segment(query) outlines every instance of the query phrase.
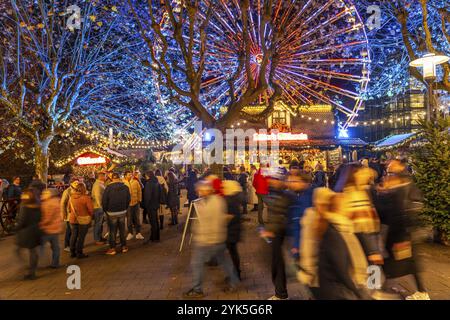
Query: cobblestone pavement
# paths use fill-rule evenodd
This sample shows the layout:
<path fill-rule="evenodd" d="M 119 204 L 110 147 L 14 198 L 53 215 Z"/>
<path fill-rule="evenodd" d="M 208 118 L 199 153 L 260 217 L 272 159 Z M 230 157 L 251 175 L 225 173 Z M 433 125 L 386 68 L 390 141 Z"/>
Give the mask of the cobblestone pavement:
<path fill-rule="evenodd" d="M 68 290 L 66 284 L 67 278 L 66 267 L 56 270 L 45 268 L 50 262 L 50 247 L 46 248 L 45 255 L 40 258 L 40 266 L 38 270 L 38 279 L 33 281 L 23 281 L 24 270 L 23 263 L 16 257 L 13 237 L 0 238 L 0 299 L 172 299 L 182 299 L 182 293 L 190 288 L 192 279 L 189 265 L 191 248 L 187 244 L 180 254 L 179 249 L 187 209 L 184 207 L 179 226 L 165 226 L 161 233 L 161 242 L 145 245 L 139 240 L 128 241 L 129 253 L 112 256 L 105 256 L 106 246 L 94 246 L 91 228 L 86 241 L 86 252 L 90 257 L 81 260 L 71 259 L 67 252 L 62 252 L 62 262 L 65 266 L 76 264 L 81 268 L 81 290 Z M 251 212 L 246 218 L 243 224 L 243 236 L 239 248 L 241 255 L 243 281 L 238 292 L 229 294 L 223 293 L 224 275 L 218 267 L 206 267 L 204 286 L 207 299 L 259 300 L 269 298 L 273 293 L 270 272 L 270 255 L 266 243 L 257 236 L 256 212 Z M 437 245 L 424 243 L 419 246 L 419 252 L 424 268 L 424 278 L 432 299 L 450 299 L 450 248 Z M 288 283 L 288 290 L 291 299 L 307 299 L 307 294 L 292 276 Z M 149 226 L 144 224 L 144 237 L 148 234 Z"/>

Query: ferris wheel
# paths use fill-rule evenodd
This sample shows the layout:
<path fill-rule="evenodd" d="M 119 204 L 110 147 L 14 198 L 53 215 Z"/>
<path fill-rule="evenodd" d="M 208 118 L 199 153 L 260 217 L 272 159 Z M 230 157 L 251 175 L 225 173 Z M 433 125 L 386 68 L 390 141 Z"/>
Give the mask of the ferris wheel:
<path fill-rule="evenodd" d="M 261 0 L 250 0 L 247 25 L 249 32 L 251 57 L 250 61 L 253 78 L 257 80 L 263 58 L 262 41 L 269 47 L 272 31 L 283 29 L 282 37 L 277 41 L 276 52 L 279 60 L 274 73 L 274 79 L 282 88 L 281 100 L 294 107 L 305 107 L 324 104 L 332 106 L 338 112 L 340 129 L 344 132 L 357 116 L 363 102 L 362 97 L 367 87 L 369 80 L 370 53 L 364 24 L 356 8 L 350 0 L 272 0 L 271 21 L 262 31 L 260 23 L 268 1 Z M 207 55 L 201 89 L 201 102 L 213 116 L 218 117 L 231 100 L 228 89 L 230 76 L 238 71 L 239 75 L 234 78 L 234 85 L 236 96 L 243 95 L 248 85 L 246 69 L 238 70 L 243 31 L 243 21 L 241 21 L 241 7 L 238 0 L 220 0 L 214 2 L 215 9 L 210 19 L 208 30 Z M 253 103 L 260 105 L 268 103 L 274 89 L 270 87 Z M 199 25 L 206 17 L 206 12 L 211 0 L 200 1 Z M 171 55 L 177 56 L 178 50 L 175 46 L 169 49 Z M 179 78 L 180 84 L 185 80 Z M 177 11 L 181 11 L 178 4 Z"/>

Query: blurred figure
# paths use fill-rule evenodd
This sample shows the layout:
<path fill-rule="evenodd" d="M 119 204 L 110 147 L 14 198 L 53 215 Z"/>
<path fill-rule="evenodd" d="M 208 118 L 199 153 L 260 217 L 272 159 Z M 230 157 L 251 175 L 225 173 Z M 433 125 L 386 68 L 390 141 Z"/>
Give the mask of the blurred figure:
<path fill-rule="evenodd" d="M 102 200 L 105 189 L 105 185 L 106 177 L 105 173 L 101 172 L 97 174 L 97 178 L 93 185 L 92 190 L 92 194 L 94 213 L 94 225 L 93 229 L 94 239 L 96 245 L 102 245 L 105 243 L 102 241 L 104 213 L 102 206 Z"/>
<path fill-rule="evenodd" d="M 242 202 L 241 198 L 244 197 L 241 186 L 238 182 L 230 180 L 226 180 L 222 182 L 222 189 L 227 205 L 227 213 L 232 216 L 231 220 L 228 224 L 226 244 L 229 252 L 236 272 L 240 281 L 241 279 L 240 258 L 238 250 L 237 245 L 240 240 L 241 230 L 241 218 L 240 203 Z"/>
<path fill-rule="evenodd" d="M 405 165 L 397 160 L 392 160 L 387 168 L 387 175 L 384 180 L 382 186 L 378 190 L 378 199 L 381 222 L 387 228 L 385 243 L 387 254 L 385 261 L 384 270 L 385 274 L 388 279 L 395 278 L 407 275 L 413 275 L 416 281 L 418 291 L 405 298 L 408 300 L 431 300 L 419 274 L 411 238 L 410 229 L 413 224 L 412 217 L 408 214 L 408 209 L 413 200 L 420 200 L 419 197 L 413 197 L 418 194 L 416 188 L 408 174 Z"/>
<path fill-rule="evenodd" d="M 223 179 L 226 180 L 234 180 L 234 178 L 231 172 L 229 167 L 225 166 L 223 168 Z"/>
<path fill-rule="evenodd" d="M 164 218 L 166 210 L 165 209 L 166 204 L 167 206 L 168 186 L 166 181 L 164 178 L 160 169 L 156 169 L 158 170 L 155 170 L 155 175 L 161 188 L 160 189 L 160 206 L 158 210 L 159 216 L 159 226 L 160 230 L 162 230 L 164 226 Z"/>
<path fill-rule="evenodd" d="M 314 176 L 312 184 L 314 188 L 323 187 L 327 186 L 326 185 L 326 174 L 324 171 L 323 165 L 321 163 L 317 163 L 316 167 L 315 168 Z"/>
<path fill-rule="evenodd" d="M 287 193 L 291 199 L 291 206 L 289 207 L 288 218 L 288 228 L 287 233 L 290 239 L 290 251 L 293 258 L 297 262 L 299 258 L 299 249 L 301 228 L 300 221 L 303 216 L 306 209 L 312 207 L 313 187 L 311 187 L 311 183 L 310 176 L 305 174 L 299 175 L 289 175 L 287 182 L 288 191 Z"/>
<path fill-rule="evenodd" d="M 283 300 L 288 299 L 288 295 L 286 283 L 286 276 L 285 265 L 282 248 L 286 232 L 288 210 L 291 205 L 291 200 L 289 196 L 285 191 L 285 176 L 283 171 L 277 170 L 268 177 L 269 193 L 266 199 L 268 207 L 268 221 L 265 227 L 265 230 L 261 230 L 260 236 L 264 238 L 271 239 L 272 253 L 272 260 L 271 264 L 272 274 L 272 281 L 275 288 L 275 295 L 268 299 L 271 300 Z"/>
<path fill-rule="evenodd" d="M 142 200 L 142 190 L 141 185 L 139 181 L 135 179 L 133 173 L 130 171 L 126 171 L 124 176 L 123 183 L 129 188 L 130 196 L 130 202 L 127 211 L 127 220 L 128 234 L 126 240 L 128 241 L 134 239 L 134 230 L 136 234 L 136 239 L 143 240 L 144 238 L 141 233 L 141 226 L 139 218 L 139 212 L 140 204 Z"/>
<path fill-rule="evenodd" d="M 78 183 L 74 193 L 73 192 L 69 200 L 69 220 L 71 227 L 70 249 L 72 258 L 76 258 L 81 259 L 89 256 L 83 253 L 84 243 L 87 232 L 91 222 L 91 218 L 93 214 L 93 205 L 91 197 L 87 193 L 86 187 L 84 183 Z"/>
<path fill-rule="evenodd" d="M 354 232 L 354 224 L 351 218 L 351 211 L 345 210 L 342 206 L 343 195 L 337 195 L 331 198 L 331 204 L 326 215 L 328 225 L 320 244 L 318 269 L 319 281 L 319 288 L 317 291 L 318 298 L 325 300 L 370 300 L 371 298 L 366 290 L 367 282 L 367 270 L 368 266 L 366 257 L 360 242 Z"/>
<path fill-rule="evenodd" d="M 288 170 L 287 169 L 283 164 L 283 160 L 282 159 L 278 159 L 280 160 L 278 161 L 279 165 L 278 169 L 281 174 L 286 175 L 288 174 Z"/>
<path fill-rule="evenodd" d="M 338 182 L 340 178 L 342 173 L 348 164 L 348 161 L 345 157 L 344 159 L 343 157 L 342 162 L 337 168 L 335 168 L 334 174 L 333 174 L 331 179 L 329 182 L 329 188 L 335 191 L 337 191 L 336 188 L 340 186 L 337 186 L 337 182 Z"/>
<path fill-rule="evenodd" d="M 125 221 L 126 215 L 131 199 L 129 188 L 122 182 L 118 173 L 113 173 L 111 177 L 113 179 L 109 185 L 105 189 L 102 200 L 102 208 L 106 215 L 109 229 L 109 241 L 110 249 L 105 253 L 108 255 L 114 255 L 117 253 L 116 248 L 116 243 L 117 229 L 119 232 L 120 241 L 121 247 L 121 252 L 124 253 L 128 252 L 128 247 L 126 246 L 125 225 Z"/>
<path fill-rule="evenodd" d="M 75 191 L 78 185 L 79 181 L 78 179 L 74 178 L 70 181 L 70 187 L 65 190 L 64 191 L 61 198 L 61 216 L 66 225 L 66 228 L 64 242 L 64 251 L 69 252 L 70 252 L 70 247 L 71 229 L 69 219 L 69 201 L 71 197 L 71 196 Z"/>
<path fill-rule="evenodd" d="M 41 199 L 41 195 L 43 191 L 47 187 L 45 183 L 36 175 L 34 175 L 32 180 L 29 186 L 36 194 L 36 200 L 37 198 L 39 203 Z"/>
<path fill-rule="evenodd" d="M 167 199 L 167 205 L 170 210 L 171 214 L 171 221 L 170 225 L 177 225 L 178 223 L 178 217 L 179 201 L 180 203 L 179 197 L 178 182 L 175 173 L 171 171 L 169 171 L 167 177 L 168 192 Z"/>
<path fill-rule="evenodd" d="M 195 186 L 198 181 L 198 178 L 196 172 L 191 168 L 193 167 L 189 165 L 187 171 L 186 185 L 187 193 L 187 197 L 189 204 L 189 208 L 190 206 L 192 201 L 198 198 L 196 191 Z"/>
<path fill-rule="evenodd" d="M 254 179 L 257 172 L 256 166 L 252 164 L 250 168 L 250 173 L 248 181 L 248 204 L 253 205 L 252 212 L 257 212 L 258 210 L 258 199 L 254 185 Z"/>
<path fill-rule="evenodd" d="M 243 210 L 242 212 L 244 215 L 248 213 L 247 209 L 248 197 L 248 175 L 246 171 L 244 166 L 240 166 L 240 173 L 238 179 L 238 181 L 241 187 L 242 191 L 241 203 L 242 205 Z"/>
<path fill-rule="evenodd" d="M 21 194 L 21 203 L 17 220 L 16 231 L 17 229 L 16 239 L 17 247 L 17 253 L 20 259 L 21 255 L 21 249 L 28 249 L 29 257 L 29 273 L 23 278 L 26 280 L 32 280 L 36 279 L 36 272 L 38 264 L 38 247 L 41 243 L 41 232 L 39 228 L 39 223 L 41 219 L 41 213 L 39 201 L 36 197 L 36 194 L 33 190 L 27 189 Z"/>
<path fill-rule="evenodd" d="M 56 184 L 55 180 L 54 180 L 52 175 L 48 175 L 47 181 L 47 185 L 50 186 L 54 186 Z"/>
<path fill-rule="evenodd" d="M 148 244 L 150 241 L 155 242 L 160 242 L 160 232 L 158 220 L 158 211 L 160 207 L 161 191 L 161 187 L 156 176 L 153 171 L 149 171 L 147 174 L 149 178 L 144 189 L 144 205 L 147 210 L 149 217 L 151 228 L 150 234 L 145 244 Z"/>
<path fill-rule="evenodd" d="M 258 223 L 260 227 L 264 226 L 263 214 L 265 198 L 266 198 L 269 192 L 269 189 L 267 180 L 263 173 L 261 166 L 258 171 L 255 174 L 253 180 L 253 184 L 258 200 Z"/>
<path fill-rule="evenodd" d="M 380 221 L 371 199 L 369 192 L 369 187 L 374 176 L 371 169 L 363 167 L 356 163 L 348 165 L 345 170 L 341 175 L 337 185 L 343 185 L 341 201 L 342 199 L 342 210 L 345 211 L 345 215 L 354 221 L 354 232 L 360 241 L 364 251 L 366 254 L 370 263 L 379 265 L 383 264 L 383 259 L 380 251 L 379 244 Z"/>
<path fill-rule="evenodd" d="M 193 275 L 193 288 L 184 294 L 184 298 L 200 298 L 204 297 L 202 287 L 204 268 L 204 263 L 208 261 L 212 258 L 216 258 L 218 262 L 223 268 L 226 275 L 229 281 L 229 286 L 224 290 L 227 292 L 234 292 L 239 281 L 229 257 L 225 254 L 226 246 L 225 242 L 227 237 L 227 225 L 232 216 L 227 215 L 227 208 L 226 201 L 219 195 L 215 194 L 210 181 L 200 181 L 197 186 L 197 191 L 199 195 L 203 200 L 197 203 L 197 212 L 199 219 L 194 222 L 193 230 L 195 245 L 191 260 Z"/>
<path fill-rule="evenodd" d="M 318 290 L 319 286 L 318 268 L 319 258 L 319 250 L 321 241 L 328 226 L 326 215 L 329 211 L 330 201 L 335 194 L 334 192 L 327 188 L 315 188 L 313 194 L 313 202 L 314 206 L 305 210 L 305 214 L 301 220 L 301 233 L 299 259 L 300 270 L 297 275 L 298 280 L 302 283 L 308 286 L 311 292 L 316 299 L 319 299 L 319 294 Z"/>
<path fill-rule="evenodd" d="M 50 268 L 60 268 L 60 255 L 59 236 L 63 231 L 63 221 L 60 214 L 61 211 L 59 193 L 57 189 L 50 188 L 43 191 L 41 198 L 41 219 L 39 226 L 43 234 L 41 241 L 41 255 L 43 254 L 46 242 L 50 242 L 52 253 L 52 261 Z"/>
<path fill-rule="evenodd" d="M 7 200 L 7 193 L 9 185 L 9 182 L 5 179 L 0 178 L 0 190 L 1 200 Z"/>

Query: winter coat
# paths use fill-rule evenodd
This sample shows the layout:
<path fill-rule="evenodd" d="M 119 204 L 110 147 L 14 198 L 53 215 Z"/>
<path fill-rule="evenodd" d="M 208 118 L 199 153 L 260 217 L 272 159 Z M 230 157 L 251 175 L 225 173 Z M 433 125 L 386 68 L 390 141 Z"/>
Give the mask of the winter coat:
<path fill-rule="evenodd" d="M 60 214 L 60 199 L 57 197 L 53 197 L 41 202 L 41 220 L 39 226 L 43 233 L 47 235 L 59 234 L 63 232 L 63 221 Z"/>
<path fill-rule="evenodd" d="M 159 184 L 160 184 L 160 204 L 164 204 L 165 205 L 167 204 L 168 190 L 168 186 L 166 180 L 161 176 L 156 176 L 157 179 Z M 162 209 L 161 211 L 162 215 L 164 212 L 164 208 L 160 208 Z"/>
<path fill-rule="evenodd" d="M 78 217 L 89 216 L 93 216 L 93 203 L 91 197 L 88 195 L 75 192 L 71 196 L 69 203 L 69 220 L 70 224 L 78 224 L 77 215 Z"/>
<path fill-rule="evenodd" d="M 167 202 L 167 206 L 172 209 L 178 207 L 179 203 L 178 186 L 178 184 L 176 180 L 174 183 L 168 183 L 168 189 Z"/>
<path fill-rule="evenodd" d="M 235 180 L 231 172 L 227 171 L 223 173 L 223 176 L 224 180 Z"/>
<path fill-rule="evenodd" d="M 285 191 L 279 190 L 271 189 L 269 193 L 266 197 L 266 202 L 268 206 L 268 221 L 266 225 L 266 230 L 273 233 L 277 236 L 285 236 L 287 222 L 288 210 L 291 205 L 291 199 Z"/>
<path fill-rule="evenodd" d="M 129 181 L 123 178 L 123 183 L 129 188 L 130 194 L 130 206 L 134 206 L 142 201 L 142 191 L 141 184 L 135 179 L 133 178 Z"/>
<path fill-rule="evenodd" d="M 159 183 L 157 178 L 155 176 L 155 178 L 148 180 L 145 186 L 144 191 L 144 205 L 147 210 L 156 210 L 160 208 L 161 190 L 161 186 Z"/>
<path fill-rule="evenodd" d="M 97 180 L 96 180 L 92 188 L 92 193 L 93 205 L 94 209 L 97 209 L 102 208 L 102 200 L 105 189 L 105 184 L 103 181 Z"/>
<path fill-rule="evenodd" d="M 65 190 L 64 191 L 61 198 L 61 207 L 60 205 L 61 212 L 61 216 L 63 220 L 67 222 L 68 221 L 69 205 L 69 200 L 71 196 L 71 194 L 75 192 L 73 188 L 71 187 L 70 187 Z"/>
<path fill-rule="evenodd" d="M 198 179 L 196 173 L 192 170 L 188 172 L 188 175 L 186 181 L 187 197 L 189 201 L 192 201 L 198 198 L 197 194 L 196 193 L 195 186 L 198 181 Z"/>
<path fill-rule="evenodd" d="M 223 192 L 227 205 L 227 214 L 232 215 L 232 219 L 228 222 L 227 238 L 227 242 L 232 243 L 236 243 L 240 241 L 241 231 L 241 205 L 243 196 L 242 189 L 240 186 L 240 184 L 235 181 L 227 180 L 222 182 L 222 188 Z"/>
<path fill-rule="evenodd" d="M 387 226 L 387 232 L 385 245 L 388 256 L 385 260 L 384 270 L 388 278 L 394 278 L 403 276 L 409 274 L 414 274 L 416 271 L 416 267 L 411 246 L 405 247 L 400 256 L 395 249 L 396 244 L 411 241 L 411 237 L 409 228 L 413 225 L 413 221 L 411 215 L 407 212 L 408 204 L 411 200 L 410 193 L 413 187 L 412 182 L 400 185 L 378 191 L 377 209 L 380 210 L 381 223 Z"/>
<path fill-rule="evenodd" d="M 248 174 L 244 172 L 240 174 L 238 178 L 238 181 L 242 189 L 242 193 L 241 202 L 247 203 L 248 193 Z"/>
<path fill-rule="evenodd" d="M 253 184 L 256 171 L 252 171 L 250 174 L 248 182 L 248 203 L 251 204 L 257 204 L 258 202 L 258 198 L 256 192 L 256 190 Z"/>
<path fill-rule="evenodd" d="M 7 188 L 7 199 L 20 199 L 22 192 L 22 191 L 21 187 L 14 184 L 10 184 Z"/>
<path fill-rule="evenodd" d="M 255 187 L 256 194 L 263 195 L 267 195 L 269 191 L 268 183 L 266 177 L 263 176 L 261 170 L 260 168 L 254 176 L 253 183 L 254 189 Z"/>
<path fill-rule="evenodd" d="M 227 214 L 227 204 L 223 197 L 213 194 L 196 203 L 196 210 L 199 218 L 194 222 L 193 227 L 194 240 L 198 245 L 207 246 L 226 243 L 229 218 Z"/>
<path fill-rule="evenodd" d="M 114 213 L 126 211 L 128 208 L 130 203 L 131 197 L 129 189 L 124 183 L 119 181 L 120 182 L 112 182 L 107 186 L 103 195 L 102 202 L 102 207 L 105 212 L 110 213 Z"/>
<path fill-rule="evenodd" d="M 351 300 L 370 299 L 370 297 L 365 289 L 367 282 L 367 261 L 363 250 L 357 238 L 353 232 L 353 225 L 352 221 L 342 216 L 338 216 L 335 214 L 330 214 L 329 224 L 321 241 L 319 253 L 319 263 L 318 267 L 319 281 L 319 298 L 325 300 Z"/>
<path fill-rule="evenodd" d="M 320 170 L 321 171 L 316 171 L 314 174 L 313 182 L 312 183 L 313 187 L 317 188 L 318 187 L 325 187 L 326 185 L 326 176 L 325 172 Z"/>
<path fill-rule="evenodd" d="M 291 191 L 287 192 L 291 199 L 291 206 L 289 207 L 288 218 L 288 234 L 292 237 L 293 243 L 293 248 L 299 248 L 299 245 L 301 229 L 300 221 L 304 214 L 306 209 L 312 207 L 313 203 L 312 204 L 313 192 L 313 188 L 309 188 L 299 193 L 296 193 Z"/>
<path fill-rule="evenodd" d="M 25 206 L 21 205 L 19 210 L 16 228 L 17 231 L 16 238 L 17 247 L 31 249 L 36 247 L 40 245 L 41 243 L 42 232 L 39 227 L 39 223 L 41 219 L 41 211 L 39 206 Z"/>

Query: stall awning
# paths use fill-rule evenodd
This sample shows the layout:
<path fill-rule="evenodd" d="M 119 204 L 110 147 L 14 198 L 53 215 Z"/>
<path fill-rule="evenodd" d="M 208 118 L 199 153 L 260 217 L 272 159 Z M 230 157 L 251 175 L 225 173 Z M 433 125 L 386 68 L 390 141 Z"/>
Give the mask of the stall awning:
<path fill-rule="evenodd" d="M 368 145 L 368 143 L 363 140 L 359 138 L 341 138 L 337 140 L 337 142 L 338 144 L 344 147 L 364 147 Z"/>
<path fill-rule="evenodd" d="M 376 142 L 375 141 L 375 146 L 374 150 L 376 151 L 380 151 L 389 149 L 397 147 L 414 139 L 417 135 L 417 133 L 408 133 L 404 134 L 392 135 L 385 138 Z"/>

